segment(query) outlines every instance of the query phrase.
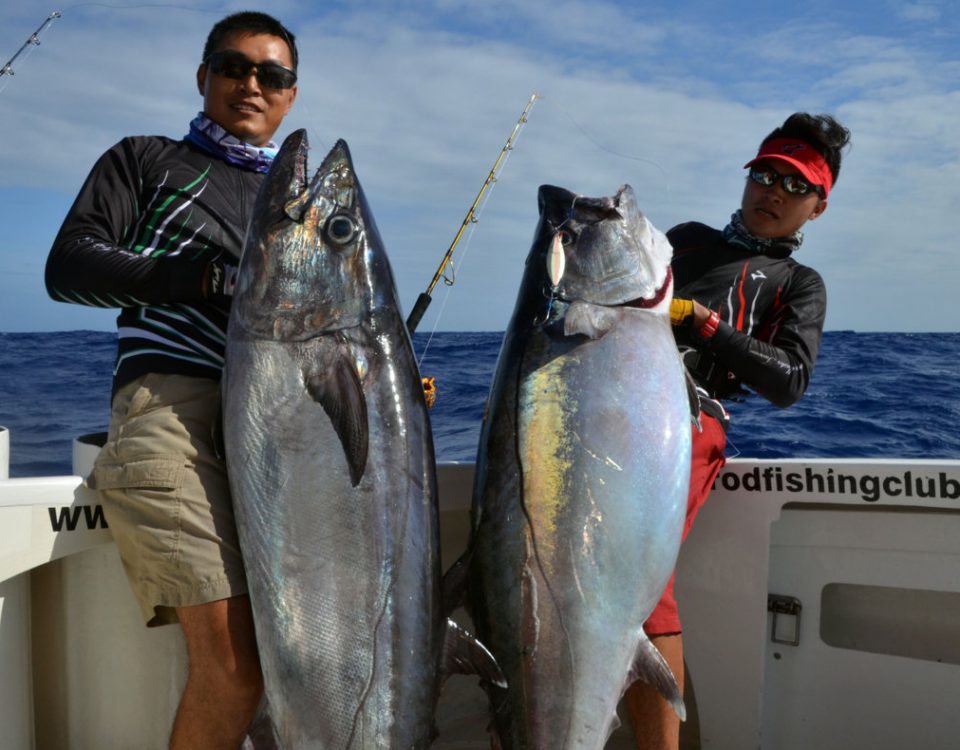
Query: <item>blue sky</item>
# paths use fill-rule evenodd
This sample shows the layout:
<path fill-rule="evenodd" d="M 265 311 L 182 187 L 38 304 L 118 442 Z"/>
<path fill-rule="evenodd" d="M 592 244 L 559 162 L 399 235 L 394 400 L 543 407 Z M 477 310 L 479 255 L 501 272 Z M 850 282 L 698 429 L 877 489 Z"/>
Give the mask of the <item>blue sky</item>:
<path fill-rule="evenodd" d="M 820 270 L 829 288 L 827 330 L 896 331 L 958 331 L 947 311 L 960 283 L 956 225 L 960 207 L 960 12 L 954 2 L 806 2 L 797 4 L 564 0 L 323 3 L 274 0 L 269 9 L 297 34 L 301 51 L 300 96 L 280 135 L 305 126 L 313 146 L 314 166 L 338 137 L 347 139 L 393 264 L 405 310 L 424 290 L 531 93 L 542 94 L 475 225 L 455 251 L 456 285 L 439 285 L 420 330 L 503 330 L 508 320 L 535 225 L 537 186 L 550 182 L 586 195 L 611 195 L 622 182 L 632 184 L 647 215 L 661 230 L 688 219 L 722 227 L 739 204 L 746 163 L 764 135 L 795 110 L 832 112 L 853 131 L 853 142 L 825 215 L 808 225 L 798 260 Z M 213 22 L 248 3 L 68 3 L 43 8 L 33 0 L 6 0 L 0 8 L 0 64 L 8 60 L 53 9 L 63 13 L 0 85 L 0 331 L 112 329 L 115 314 L 47 300 L 42 280 L 45 255 L 76 192 L 97 155 L 127 134 L 181 135 L 202 103 L 193 81 L 204 39 Z"/>

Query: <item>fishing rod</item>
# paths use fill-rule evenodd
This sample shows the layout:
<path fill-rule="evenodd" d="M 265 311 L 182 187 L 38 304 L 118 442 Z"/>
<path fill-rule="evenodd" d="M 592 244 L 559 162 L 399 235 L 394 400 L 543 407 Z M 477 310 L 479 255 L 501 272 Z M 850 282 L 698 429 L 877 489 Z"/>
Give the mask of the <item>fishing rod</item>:
<path fill-rule="evenodd" d="M 5 75 L 15 76 L 13 65 L 17 59 L 31 44 L 37 46 L 40 44 L 40 34 L 55 20 L 61 17 L 60 11 L 53 11 L 35 32 L 33 32 L 13 56 L 0 70 L 0 78 Z"/>
<path fill-rule="evenodd" d="M 446 279 L 443 275 L 444 270 L 451 261 L 451 257 L 464 232 L 470 223 L 476 223 L 475 212 L 488 188 L 496 181 L 496 175 L 527 119 L 528 115 L 539 95 L 534 93 L 525 107 L 511 133 L 462 223 L 425 292 L 420 294 L 406 322 L 409 333 L 413 334 L 432 300 L 431 294 L 442 276 L 448 285 L 452 285 L 454 281 Z"/>

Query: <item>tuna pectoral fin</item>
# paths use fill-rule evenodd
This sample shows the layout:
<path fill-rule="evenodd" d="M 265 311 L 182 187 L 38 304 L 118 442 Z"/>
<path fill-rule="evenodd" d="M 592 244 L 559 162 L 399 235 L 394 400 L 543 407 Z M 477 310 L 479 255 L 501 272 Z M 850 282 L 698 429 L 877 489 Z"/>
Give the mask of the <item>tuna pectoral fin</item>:
<path fill-rule="evenodd" d="M 331 368 L 320 371 L 304 371 L 304 382 L 307 390 L 313 399 L 322 406 L 329 417 L 343 447 L 349 467 L 351 482 L 354 487 L 358 485 L 364 473 L 368 454 L 368 420 L 366 399 L 356 371 L 346 358 L 337 358 Z"/>
<path fill-rule="evenodd" d="M 580 301 L 576 301 L 570 304 L 564 319 L 564 336 L 584 335 L 594 340 L 601 338 L 615 326 L 619 319 L 617 312 L 609 308 Z"/>
<path fill-rule="evenodd" d="M 669 667 L 657 648 L 647 637 L 643 636 L 638 646 L 634 663 L 626 683 L 625 688 L 637 680 L 642 680 L 656 689 L 671 705 L 682 721 L 686 719 L 685 706 L 674 676 Z"/>
<path fill-rule="evenodd" d="M 461 674 L 476 674 L 485 680 L 501 688 L 507 688 L 507 683 L 493 655 L 473 636 L 454 622 L 447 619 L 443 651 L 443 679 L 454 673 Z"/>

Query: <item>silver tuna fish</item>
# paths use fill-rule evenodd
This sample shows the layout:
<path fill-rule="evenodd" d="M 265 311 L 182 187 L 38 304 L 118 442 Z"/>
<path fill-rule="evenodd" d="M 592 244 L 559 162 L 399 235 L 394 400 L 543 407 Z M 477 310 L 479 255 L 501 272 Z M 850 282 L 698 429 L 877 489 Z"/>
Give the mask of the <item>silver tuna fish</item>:
<path fill-rule="evenodd" d="M 438 518 L 434 456 L 427 410 L 412 347 L 401 316 L 390 266 L 345 144 L 339 140 L 308 184 L 305 131 L 289 135 L 262 187 L 241 263 L 228 332 L 224 388 L 224 436 L 230 481 L 246 569 L 270 713 L 282 749 L 424 748 L 429 746 L 444 649 L 463 650 L 458 665 L 484 655 L 459 630 L 445 630 L 440 603 Z"/>
<path fill-rule="evenodd" d="M 612 198 L 583 198 L 558 187 L 542 186 L 539 193 L 540 220 L 513 315 L 499 357 L 479 446 L 470 548 L 446 582 L 453 593 L 464 576 L 479 637 L 490 647 L 505 675 L 509 688 L 489 688 L 496 735 L 503 748 L 602 748 L 618 723 L 615 708 L 625 688 L 638 677 L 656 685 L 682 716 L 684 707 L 671 672 L 642 630 L 674 567 L 681 535 L 689 479 L 691 414 L 685 377 L 667 315 L 672 290 L 669 241 L 638 211 L 632 189 L 626 185 Z"/>

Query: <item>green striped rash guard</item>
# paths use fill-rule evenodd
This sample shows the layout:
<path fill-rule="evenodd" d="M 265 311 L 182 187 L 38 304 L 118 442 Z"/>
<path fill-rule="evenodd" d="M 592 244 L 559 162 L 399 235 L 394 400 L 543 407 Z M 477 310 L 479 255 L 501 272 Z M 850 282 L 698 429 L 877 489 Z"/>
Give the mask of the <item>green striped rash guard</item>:
<path fill-rule="evenodd" d="M 110 149 L 95 164 L 58 233 L 47 262 L 45 280 L 48 293 L 54 300 L 99 307 L 118 307 L 118 351 L 114 374 L 113 390 L 148 372 L 219 378 L 222 370 L 230 299 L 204 299 L 205 277 L 213 266 L 237 265 L 258 189 L 265 175 L 221 160 L 189 143 L 158 136 L 127 137 Z"/>

